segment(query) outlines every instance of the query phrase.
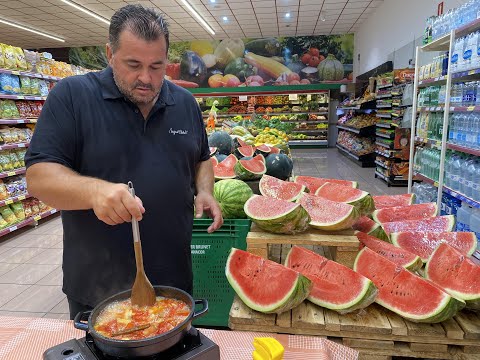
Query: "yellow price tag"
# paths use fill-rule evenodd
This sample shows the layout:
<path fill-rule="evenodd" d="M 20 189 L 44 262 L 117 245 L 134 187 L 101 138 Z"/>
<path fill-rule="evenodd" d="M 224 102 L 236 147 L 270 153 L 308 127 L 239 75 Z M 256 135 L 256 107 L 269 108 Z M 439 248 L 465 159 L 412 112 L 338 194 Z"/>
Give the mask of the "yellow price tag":
<path fill-rule="evenodd" d="M 25 99 L 25 97 L 21 95 L 18 95 L 16 98 L 20 100 L 21 100 Z"/>
<path fill-rule="evenodd" d="M 467 106 L 467 111 L 474 111 L 475 110 L 475 106 L 469 106 L 468 108 Z"/>
<path fill-rule="evenodd" d="M 433 185 L 436 187 L 438 187 L 439 186 L 438 182 L 435 181 Z"/>
<path fill-rule="evenodd" d="M 468 73 L 468 75 L 472 75 L 475 74 L 475 70 L 470 70 Z"/>
<path fill-rule="evenodd" d="M 7 172 L 7 176 L 13 176 L 17 174 L 13 171 L 9 172 Z"/>
<path fill-rule="evenodd" d="M 34 217 L 34 220 L 37 221 L 41 219 L 41 217 L 42 216 L 38 215 Z"/>
<path fill-rule="evenodd" d="M 20 75 L 20 72 L 18 71 L 11 71 L 11 74 L 14 75 Z"/>
<path fill-rule="evenodd" d="M 26 199 L 26 196 L 24 195 L 20 195 L 22 196 L 18 196 L 18 200 L 20 201 Z"/>
<path fill-rule="evenodd" d="M 8 205 L 13 203 L 13 200 L 9 199 L 7 200 L 5 200 L 5 204 Z"/>

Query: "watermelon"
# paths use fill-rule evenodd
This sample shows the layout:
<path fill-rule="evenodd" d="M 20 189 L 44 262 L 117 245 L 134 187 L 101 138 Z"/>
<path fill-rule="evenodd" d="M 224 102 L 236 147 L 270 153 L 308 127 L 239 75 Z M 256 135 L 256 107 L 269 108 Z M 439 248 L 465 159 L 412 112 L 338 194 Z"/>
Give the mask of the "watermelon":
<path fill-rule="evenodd" d="M 403 267 L 411 271 L 416 271 L 422 267 L 423 263 L 420 257 L 415 254 L 408 251 L 400 248 L 362 232 L 357 232 L 356 235 L 359 241 L 370 249 L 374 251 L 381 256 L 385 257 L 399 266 Z"/>
<path fill-rule="evenodd" d="M 253 192 L 249 186 L 243 181 L 234 179 L 218 180 L 214 185 L 214 189 L 213 194 L 220 206 L 222 213 L 223 219 L 240 218 L 246 218 L 246 215 L 244 211 L 244 204 L 253 194 Z"/>
<path fill-rule="evenodd" d="M 232 179 L 236 177 L 234 170 L 235 165 L 238 161 L 236 157 L 232 154 L 231 154 L 217 165 L 215 166 L 214 167 L 214 176 L 216 180 L 227 179 Z"/>
<path fill-rule="evenodd" d="M 373 281 L 379 291 L 375 301 L 382 306 L 413 322 L 437 323 L 449 319 L 465 306 L 465 302 L 450 296 L 449 294 L 443 291 L 437 286 L 405 269 L 398 266 L 394 263 L 366 247 L 358 253 L 353 269 Z"/>
<path fill-rule="evenodd" d="M 219 163 L 226 159 L 228 156 L 224 154 L 217 154 L 219 153 L 215 154 L 215 158 L 218 160 L 218 164 Z"/>
<path fill-rule="evenodd" d="M 262 176 L 262 177 L 259 183 L 259 189 L 261 194 L 265 196 L 288 201 L 296 201 L 305 190 L 305 186 L 300 184 L 284 181 L 272 176 L 266 174 Z"/>
<path fill-rule="evenodd" d="M 265 157 L 261 154 L 259 154 L 253 157 L 254 160 L 262 161 L 264 163 L 266 162 Z"/>
<path fill-rule="evenodd" d="M 275 233 L 284 234 L 293 234 L 305 231 L 308 227 L 310 221 L 310 217 L 307 212 L 300 204 L 258 195 L 254 195 L 245 203 L 244 210 L 247 216 L 263 230 Z"/>
<path fill-rule="evenodd" d="M 359 210 L 360 214 L 364 215 L 368 215 L 372 213 L 375 209 L 373 200 L 369 193 L 352 187 L 339 184 L 335 183 L 331 183 L 327 182 L 321 186 L 316 190 L 315 195 L 333 201 L 345 203 L 355 206 Z"/>
<path fill-rule="evenodd" d="M 400 247 L 420 256 L 423 262 L 425 263 L 440 243 L 444 242 L 453 247 L 465 255 L 469 256 L 473 254 L 477 247 L 477 238 L 473 232 L 422 232 L 409 231 L 405 232 L 393 233 L 390 236 L 392 243 L 396 246 Z"/>
<path fill-rule="evenodd" d="M 352 227 L 352 226 L 358 218 L 359 214 L 357 210 L 354 206 L 348 204 L 332 201 L 316 196 L 305 193 L 303 193 L 298 201 L 307 211 L 311 217 L 310 226 L 325 231 L 331 231 L 344 230 Z"/>
<path fill-rule="evenodd" d="M 286 180 L 291 174 L 293 170 L 293 162 L 287 155 L 278 153 L 280 154 L 269 154 L 266 159 L 265 163 L 267 168 L 267 174 L 278 178 L 282 180 Z"/>
<path fill-rule="evenodd" d="M 480 310 L 480 266 L 476 264 L 462 253 L 445 243 L 441 243 L 433 253 L 426 264 L 425 273 L 425 277 L 439 286 L 453 296 L 466 302 L 466 307 L 475 310 Z"/>
<path fill-rule="evenodd" d="M 210 152 L 210 156 L 216 155 L 214 154 L 216 153 L 218 149 L 215 147 L 209 147 Z"/>
<path fill-rule="evenodd" d="M 370 218 L 366 216 L 361 216 L 352 226 L 353 229 L 361 232 L 366 233 L 382 240 L 388 240 L 388 238 L 380 224 L 377 223 Z"/>
<path fill-rule="evenodd" d="M 223 131 L 214 131 L 208 138 L 208 143 L 209 147 L 216 147 L 218 152 L 222 154 L 228 155 L 232 153 L 234 146 L 233 140 L 227 132 Z"/>
<path fill-rule="evenodd" d="M 262 154 L 267 155 L 271 152 L 271 148 L 267 145 L 266 144 L 263 144 L 258 146 L 257 145 L 256 150 L 257 154 Z"/>
<path fill-rule="evenodd" d="M 293 182 L 299 183 L 304 185 L 308 188 L 310 193 L 315 194 L 318 188 L 327 182 L 332 183 L 340 184 L 353 187 L 353 188 L 357 188 L 357 182 L 353 181 L 336 179 L 331 179 L 321 178 L 306 176 L 296 176 Z"/>
<path fill-rule="evenodd" d="M 404 206 L 411 205 L 414 199 L 414 194 L 402 194 L 400 195 L 385 195 L 373 196 L 374 203 L 376 209 L 380 209 L 392 207 Z"/>
<path fill-rule="evenodd" d="M 313 286 L 311 281 L 301 274 L 282 265 L 236 248 L 232 248 L 227 260 L 225 273 L 228 281 L 237 294 L 244 303 L 252 309 L 258 311 L 266 313 L 275 313 L 279 314 L 289 310 L 297 306 L 305 300 Z"/>
<path fill-rule="evenodd" d="M 375 210 L 372 215 L 373 220 L 379 223 L 392 222 L 399 221 L 412 220 L 416 220 L 434 217 L 437 215 L 437 207 L 435 203 L 421 203 L 423 204 L 418 204 L 403 206 L 386 208 Z"/>
<path fill-rule="evenodd" d="M 277 154 L 282 152 L 282 150 L 277 147 L 273 146 L 274 147 L 270 147 L 270 151 L 271 149 L 270 153 L 273 154 Z"/>
<path fill-rule="evenodd" d="M 218 159 L 214 156 L 213 155 L 210 159 L 212 163 L 212 164 L 214 168 L 217 164 L 218 165 L 219 162 Z"/>
<path fill-rule="evenodd" d="M 234 139 L 234 147 L 237 148 L 242 147 L 250 145 L 243 140 L 243 139 L 238 136 L 235 136 Z"/>
<path fill-rule="evenodd" d="M 455 217 L 452 215 L 448 215 L 444 216 L 441 216 L 424 219 L 416 220 L 412 220 L 392 222 L 383 223 L 382 226 L 388 237 L 393 232 L 414 231 L 449 232 L 453 230 L 455 223 Z"/>
<path fill-rule="evenodd" d="M 248 145 L 246 146 L 238 147 L 236 150 L 237 154 L 239 158 L 244 157 L 253 157 L 253 156 L 255 152 L 255 147 L 250 145 Z"/>
<path fill-rule="evenodd" d="M 342 314 L 348 313 L 358 309 L 364 308 L 371 304 L 374 300 L 378 291 L 372 281 L 345 266 L 330 260 L 314 252 L 298 246 L 293 246 L 286 258 L 285 262 L 285 266 L 299 272 L 308 278 L 313 282 L 313 287 L 307 299 L 315 304 L 338 312 Z"/>
<path fill-rule="evenodd" d="M 250 159 L 252 160 L 240 160 L 236 163 L 234 167 L 234 171 L 238 178 L 242 180 L 252 180 L 259 179 L 266 171 L 266 165 L 259 160 Z"/>

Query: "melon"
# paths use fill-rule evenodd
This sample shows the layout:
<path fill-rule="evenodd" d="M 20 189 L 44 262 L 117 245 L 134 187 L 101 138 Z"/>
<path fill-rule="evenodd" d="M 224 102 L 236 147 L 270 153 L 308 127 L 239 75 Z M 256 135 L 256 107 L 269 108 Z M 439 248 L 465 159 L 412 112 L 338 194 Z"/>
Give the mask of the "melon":
<path fill-rule="evenodd" d="M 243 139 L 238 136 L 235 136 L 234 139 L 234 147 L 237 148 L 242 147 L 250 145 L 246 143 Z"/>
<path fill-rule="evenodd" d="M 319 80 L 324 81 L 335 81 L 342 80 L 344 76 L 344 68 L 342 63 L 338 60 L 337 60 L 333 54 L 329 54 L 318 66 L 318 74 Z"/>
<path fill-rule="evenodd" d="M 257 146 L 256 149 L 257 154 L 260 154 L 267 155 L 271 152 L 271 148 L 267 145 L 265 144 L 264 144 Z"/>
<path fill-rule="evenodd" d="M 372 213 L 375 209 L 373 200 L 369 193 L 352 187 L 334 183 L 327 182 L 321 186 L 316 190 L 315 195 L 333 201 L 346 203 L 354 206 L 357 208 L 361 215 L 368 215 Z"/>
<path fill-rule="evenodd" d="M 298 201 L 307 211 L 311 218 L 310 225 L 315 228 L 326 231 L 335 231 L 348 229 L 352 227 L 352 226 L 359 217 L 358 210 L 353 206 L 348 204 L 332 201 L 316 196 L 305 193 L 303 193 Z"/>
<path fill-rule="evenodd" d="M 227 155 L 231 154 L 234 148 L 234 145 L 233 140 L 227 132 L 223 131 L 214 131 L 208 138 L 208 143 L 209 147 L 216 147 L 218 152 L 221 154 L 225 154 Z"/>
<path fill-rule="evenodd" d="M 388 240 L 388 238 L 380 224 L 377 223 L 370 218 L 366 216 L 361 216 L 352 226 L 353 229 L 361 232 L 366 233 L 382 240 Z"/>
<path fill-rule="evenodd" d="M 294 201 L 298 199 L 305 190 L 305 186 L 300 184 L 284 181 L 272 176 L 266 174 L 262 176 L 262 177 L 259 183 L 259 188 L 261 195 L 287 201 Z"/>
<path fill-rule="evenodd" d="M 469 256 L 473 254 L 477 247 L 477 238 L 473 232 L 435 232 L 413 231 L 394 233 L 390 234 L 390 239 L 394 245 L 407 250 L 421 257 L 422 261 L 426 262 L 440 243 L 444 242 L 453 247 L 465 255 Z"/>
<path fill-rule="evenodd" d="M 218 149 L 215 147 L 209 147 L 210 152 L 210 156 L 216 155 L 214 154 L 216 153 Z"/>
<path fill-rule="evenodd" d="M 358 309 L 365 308 L 373 302 L 378 291 L 372 281 L 345 266 L 330 260 L 314 252 L 298 246 L 293 246 L 286 258 L 285 262 L 285 266 L 301 273 L 312 281 L 313 287 L 307 299 L 315 304 L 338 312 L 342 314 L 348 313 Z"/>
<path fill-rule="evenodd" d="M 225 273 L 228 281 L 239 297 L 247 306 L 254 310 L 265 313 L 275 313 L 279 314 L 287 311 L 297 306 L 305 300 L 313 286 L 311 281 L 306 277 L 301 274 L 282 265 L 236 248 L 232 248 L 227 260 Z"/>
<path fill-rule="evenodd" d="M 289 178 L 293 170 L 293 162 L 287 155 L 278 153 L 276 154 L 270 154 L 267 156 L 265 161 L 267 169 L 267 174 L 273 176 L 282 180 Z"/>
<path fill-rule="evenodd" d="M 245 203 L 244 210 L 247 216 L 262 229 L 269 232 L 283 234 L 293 234 L 305 231 L 308 227 L 310 221 L 310 217 L 307 212 L 300 204 L 258 195 L 254 195 Z"/>
<path fill-rule="evenodd" d="M 271 149 L 270 153 L 273 154 L 277 154 L 282 152 L 282 150 L 275 146 L 271 146 L 273 147 L 270 147 L 270 151 Z"/>
<path fill-rule="evenodd" d="M 253 157 L 253 156 L 255 152 L 255 147 L 250 145 L 248 145 L 246 146 L 238 147 L 236 150 L 237 154 L 239 158 L 244 157 Z"/>
<path fill-rule="evenodd" d="M 244 180 L 252 180 L 259 179 L 266 171 L 266 165 L 262 161 L 258 160 L 251 159 L 249 160 L 240 160 L 235 164 L 234 168 L 234 172 L 238 177 L 239 179 Z"/>
<path fill-rule="evenodd" d="M 354 270 L 373 281 L 379 291 L 375 301 L 380 305 L 413 322 L 437 323 L 449 319 L 465 306 L 465 302 L 455 298 L 443 291 L 439 287 L 401 267 L 366 247 L 358 253 L 354 266 Z"/>
<path fill-rule="evenodd" d="M 432 254 L 427 263 L 425 269 L 425 277 L 439 286 L 453 296 L 466 302 L 466 307 L 475 310 L 480 310 L 480 266 L 475 263 L 462 253 L 445 243 L 441 243 Z"/>
<path fill-rule="evenodd" d="M 228 156 L 224 154 L 220 154 L 216 153 L 214 157 L 218 160 L 218 164 L 219 163 L 226 159 Z"/>
<path fill-rule="evenodd" d="M 235 165 L 238 161 L 236 157 L 232 154 L 228 156 L 225 159 L 215 166 L 214 167 L 214 176 L 216 180 L 228 179 L 232 179 L 236 177 L 234 170 Z"/>
<path fill-rule="evenodd" d="M 408 251 L 400 248 L 362 232 L 357 232 L 356 235 L 359 241 L 370 249 L 374 251 L 378 254 L 388 259 L 398 265 L 407 269 L 411 271 L 417 271 L 423 266 L 423 262 L 420 257 L 415 254 Z"/>
<path fill-rule="evenodd" d="M 212 163 L 212 164 L 214 168 L 217 164 L 218 165 L 219 162 L 218 159 L 214 156 L 213 155 L 210 159 Z"/>
<path fill-rule="evenodd" d="M 414 199 L 414 194 L 402 194 L 400 195 L 385 195 L 373 196 L 374 203 L 376 209 L 380 209 L 392 207 L 404 206 L 411 205 Z"/>
<path fill-rule="evenodd" d="M 219 204 L 221 209 L 223 218 L 225 219 L 246 218 L 246 215 L 244 211 L 244 204 L 253 194 L 253 192 L 249 186 L 243 181 L 234 179 L 218 180 L 214 185 L 213 195 Z"/>
<path fill-rule="evenodd" d="M 424 203 L 420 204 L 408 205 L 406 206 L 392 207 L 375 210 L 372 215 L 373 220 L 379 223 L 392 222 L 399 221 L 412 220 L 416 220 L 434 217 L 437 215 L 437 205 L 434 203 Z"/>
<path fill-rule="evenodd" d="M 314 194 L 319 187 L 328 182 L 331 183 L 335 183 L 353 187 L 353 188 L 357 188 L 357 182 L 353 181 L 337 179 L 333 179 L 321 178 L 306 176 L 295 176 L 294 182 L 304 185 L 308 188 L 310 193 Z"/>
<path fill-rule="evenodd" d="M 262 161 L 264 163 L 266 162 L 265 157 L 261 154 L 259 154 L 255 156 L 254 155 L 253 159 L 256 160 Z"/>
<path fill-rule="evenodd" d="M 441 216 L 418 220 L 412 220 L 392 222 L 383 223 L 382 226 L 388 237 L 393 232 L 415 231 L 438 232 L 448 232 L 452 231 L 455 225 L 455 217 L 452 215 L 448 215 L 444 216 Z"/>

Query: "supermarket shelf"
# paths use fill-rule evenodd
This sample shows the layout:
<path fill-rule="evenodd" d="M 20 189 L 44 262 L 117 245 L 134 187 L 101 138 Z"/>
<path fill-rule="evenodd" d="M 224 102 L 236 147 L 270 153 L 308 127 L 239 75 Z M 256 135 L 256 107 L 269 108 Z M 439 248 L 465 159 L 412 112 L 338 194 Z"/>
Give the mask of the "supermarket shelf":
<path fill-rule="evenodd" d="M 11 149 L 24 148 L 28 147 L 30 143 L 29 142 L 27 143 L 23 143 L 11 144 L 1 145 L 0 147 L 0 151 L 5 150 Z"/>
<path fill-rule="evenodd" d="M 379 85 L 378 84 L 377 89 L 381 89 L 388 88 L 393 86 L 393 83 L 390 83 L 388 84 Z"/>
<path fill-rule="evenodd" d="M 23 119 L 0 119 L 0 125 L 12 125 L 16 124 L 33 123 L 37 123 L 37 119 L 31 118 L 30 119 L 26 118 L 21 118 Z"/>
<path fill-rule="evenodd" d="M 403 179 L 402 180 L 398 179 L 396 179 L 393 177 L 388 177 L 381 173 L 377 171 L 375 171 L 375 175 L 376 179 L 378 177 L 385 181 L 389 187 L 392 186 L 406 186 L 408 183 L 408 181 Z"/>
<path fill-rule="evenodd" d="M 466 153 L 477 156 L 480 156 L 480 149 L 474 149 L 458 145 L 449 143 L 447 143 L 447 149 L 455 150 L 461 152 Z"/>
<path fill-rule="evenodd" d="M 390 139 L 392 139 L 396 136 L 395 135 L 394 133 L 390 134 L 391 135 L 376 132 L 375 135 L 379 137 Z"/>
<path fill-rule="evenodd" d="M 430 145 L 432 147 L 439 149 L 441 148 L 441 141 L 439 140 L 430 139 L 422 138 L 415 136 L 415 141 L 422 142 L 422 143 Z"/>
<path fill-rule="evenodd" d="M 480 110 L 480 106 L 451 106 L 449 111 L 452 112 L 479 112 Z M 444 106 L 433 106 L 429 107 L 422 107 L 418 108 L 419 113 L 420 112 L 434 112 L 443 111 L 445 110 Z"/>
<path fill-rule="evenodd" d="M 292 105 L 292 104 L 293 103 L 296 101 L 290 101 L 289 103 L 281 104 L 257 104 L 256 103 L 255 108 L 264 107 L 272 107 L 272 108 L 288 106 Z M 316 104 L 320 107 L 328 107 L 330 103 L 320 102 Z M 209 105 L 201 104 L 200 107 L 205 110 L 210 109 L 211 109 L 212 105 Z M 217 108 L 228 107 L 236 104 L 227 104 L 225 105 L 217 105 Z M 294 105 L 298 105 L 297 104 L 293 104 Z"/>
<path fill-rule="evenodd" d="M 380 95 L 376 95 L 376 99 L 379 100 L 377 99 L 391 98 L 392 96 L 392 94 L 390 93 L 386 94 Z"/>
<path fill-rule="evenodd" d="M 392 128 L 392 124 L 390 123 L 377 123 L 376 126 L 377 127 L 389 129 Z"/>
<path fill-rule="evenodd" d="M 14 70 L 4 69 L 0 69 L 0 73 L 4 73 L 8 74 L 25 76 L 27 77 L 44 79 L 49 80 L 53 80 L 58 81 L 62 79 L 63 78 L 52 76 L 46 75 L 39 73 L 35 73 L 31 72 Z"/>
<path fill-rule="evenodd" d="M 336 146 L 343 154 L 352 159 L 356 161 L 359 166 L 364 167 L 375 167 L 374 158 L 371 156 L 375 154 L 373 153 L 361 155 L 360 156 L 353 153 L 343 146 L 337 143 Z"/>
<path fill-rule="evenodd" d="M 56 213 L 59 210 L 54 209 L 45 212 L 39 215 L 32 217 L 30 217 L 14 225 L 4 229 L 0 231 L 0 237 L 11 233 L 12 232 L 24 227 L 28 225 L 35 224 L 37 220 L 43 219 Z"/>
<path fill-rule="evenodd" d="M 443 106 L 431 106 L 427 107 L 419 107 L 417 110 L 417 112 L 437 112 L 442 111 L 442 113 L 445 109 L 445 107 Z M 450 109 L 452 112 L 454 108 L 452 107 Z"/>
<path fill-rule="evenodd" d="M 390 152 L 384 151 L 382 151 L 377 149 L 376 148 L 375 153 L 385 157 L 388 158 L 393 158 L 392 154 Z"/>
<path fill-rule="evenodd" d="M 448 194 L 462 201 L 467 203 L 472 206 L 478 208 L 480 208 L 480 202 L 474 200 L 468 197 L 463 194 L 452 189 L 446 186 L 443 186 L 443 191 Z"/>
<path fill-rule="evenodd" d="M 449 49 L 450 34 L 447 34 L 421 47 L 422 51 L 448 51 Z"/>
<path fill-rule="evenodd" d="M 20 201 L 32 197 L 30 194 L 26 193 L 21 195 L 16 196 L 0 201 L 0 206 L 8 205 L 14 202 Z"/>
<path fill-rule="evenodd" d="M 447 76 L 442 76 L 434 78 L 428 79 L 427 79 L 420 81 L 419 80 L 418 86 L 419 88 L 423 88 L 435 85 L 446 83 Z"/>
<path fill-rule="evenodd" d="M 297 120 L 293 121 L 287 120 L 282 122 L 289 123 L 317 123 L 315 124 L 324 123 L 328 123 L 328 120 L 304 120 L 306 121 Z"/>
<path fill-rule="evenodd" d="M 329 130 L 327 129 L 301 129 L 295 128 L 297 129 L 293 129 L 292 132 L 307 133 L 313 133 L 326 132 Z"/>
<path fill-rule="evenodd" d="M 16 95 L 0 94 L 0 99 L 20 100 L 46 100 L 46 97 L 40 96 L 22 95 Z"/>
<path fill-rule="evenodd" d="M 24 174 L 26 173 L 26 168 L 21 168 L 19 169 L 7 172 L 0 172 L 0 179 L 3 178 L 9 177 L 17 175 Z"/>
<path fill-rule="evenodd" d="M 306 139 L 304 140 L 289 140 L 288 145 L 291 147 L 323 147 L 328 146 L 328 140 L 324 139 L 325 140 L 320 139 L 318 140 Z"/>
<path fill-rule="evenodd" d="M 414 177 L 415 177 L 424 182 L 427 183 L 436 187 L 438 187 L 438 182 L 437 182 L 432 179 L 427 177 L 420 173 L 416 172 L 414 172 Z"/>
<path fill-rule="evenodd" d="M 377 161 L 376 159 L 375 164 L 385 169 L 389 169 L 388 166 L 379 161 Z"/>
<path fill-rule="evenodd" d="M 478 69 L 472 69 L 467 71 L 463 71 L 457 72 L 452 74 L 452 79 L 456 81 L 467 79 L 472 76 L 474 76 L 480 74 L 480 68 L 476 68 Z"/>
<path fill-rule="evenodd" d="M 379 141 L 376 141 L 375 144 L 383 147 L 388 149 L 392 149 L 392 146 L 388 144 L 383 143 Z"/>
<path fill-rule="evenodd" d="M 305 114 L 320 115 L 328 115 L 328 111 L 326 112 L 310 112 L 305 111 L 301 112 L 286 112 L 278 113 L 280 112 L 274 113 L 275 112 L 269 113 L 256 113 L 256 115 L 262 115 L 260 116 L 266 115 L 270 116 L 287 115 Z M 220 113 L 222 114 L 217 114 L 217 118 L 233 117 L 238 116 L 250 116 L 253 114 L 251 113 L 234 113 L 228 114 Z M 202 114 L 203 117 L 207 117 L 210 115 L 208 114 Z"/>
<path fill-rule="evenodd" d="M 386 108 L 392 108 L 392 104 L 384 104 L 382 105 L 377 105 L 378 110 L 379 109 Z"/>
<path fill-rule="evenodd" d="M 372 110 L 376 108 L 376 102 L 375 100 L 371 100 L 363 103 L 359 105 L 351 106 L 338 106 L 337 109 L 340 110 Z"/>
<path fill-rule="evenodd" d="M 388 114 L 378 113 L 377 112 L 376 117 L 381 118 L 386 118 L 390 119 L 392 115 L 393 114 Z"/>
<path fill-rule="evenodd" d="M 357 134 L 362 135 L 360 136 L 372 135 L 374 130 L 374 125 L 369 126 L 360 128 L 355 128 L 346 126 L 338 125 L 337 124 L 337 128 L 340 129 L 344 130 Z"/>

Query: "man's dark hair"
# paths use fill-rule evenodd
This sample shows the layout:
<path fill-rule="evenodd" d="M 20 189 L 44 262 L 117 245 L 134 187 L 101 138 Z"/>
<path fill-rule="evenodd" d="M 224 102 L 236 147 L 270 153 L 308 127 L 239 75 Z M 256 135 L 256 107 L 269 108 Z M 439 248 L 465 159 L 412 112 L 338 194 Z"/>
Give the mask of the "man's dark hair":
<path fill-rule="evenodd" d="M 138 4 L 125 6 L 116 11 L 112 17 L 109 29 L 109 41 L 113 51 L 117 50 L 119 43 L 119 39 L 121 32 L 127 29 L 140 38 L 146 41 L 152 41 L 157 40 L 162 34 L 165 38 L 167 46 L 167 52 L 169 45 L 169 35 L 168 24 L 161 14 L 150 8 L 146 8 Z"/>

